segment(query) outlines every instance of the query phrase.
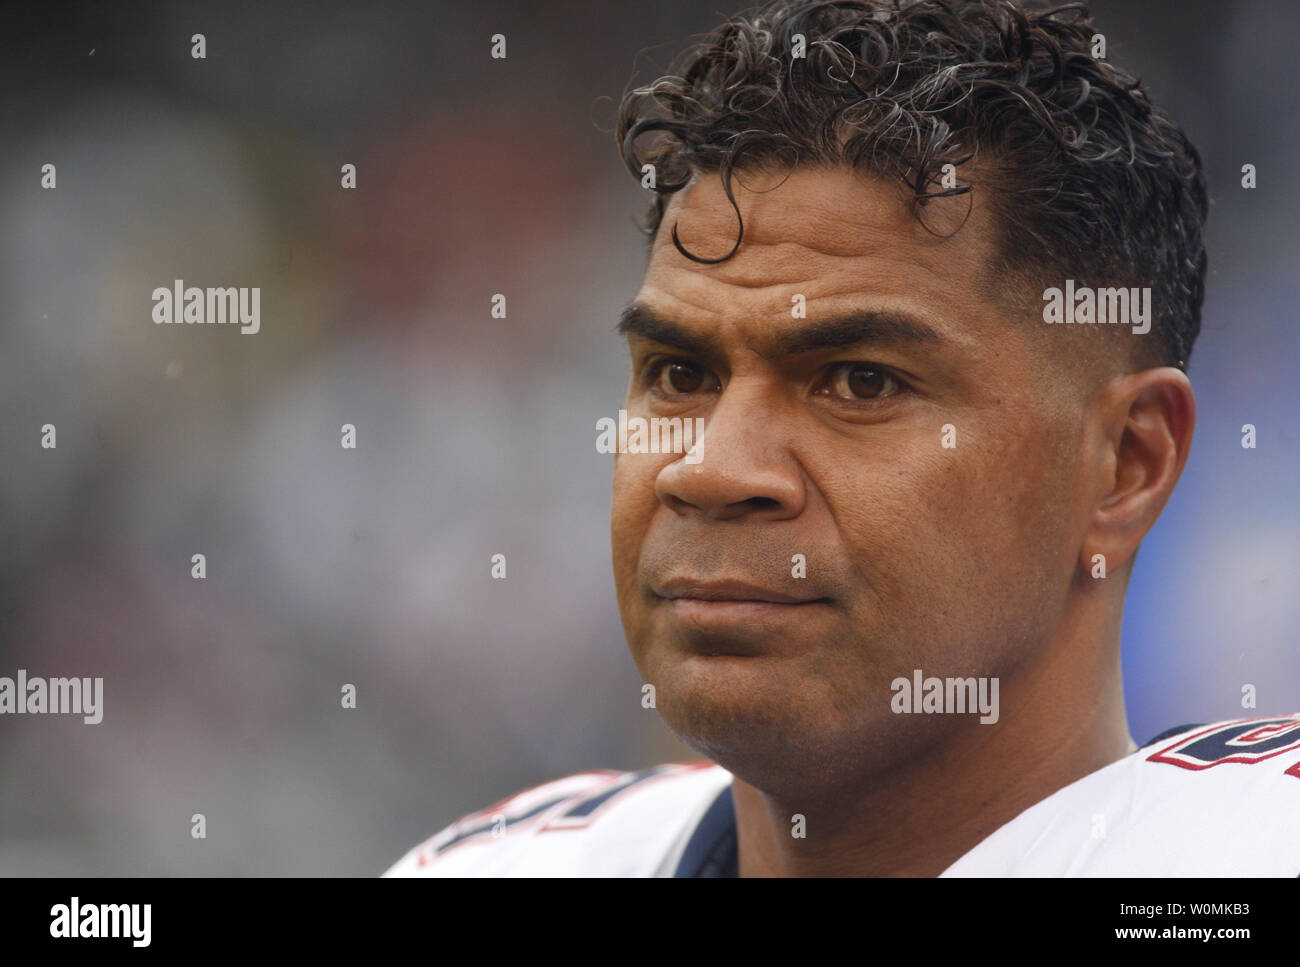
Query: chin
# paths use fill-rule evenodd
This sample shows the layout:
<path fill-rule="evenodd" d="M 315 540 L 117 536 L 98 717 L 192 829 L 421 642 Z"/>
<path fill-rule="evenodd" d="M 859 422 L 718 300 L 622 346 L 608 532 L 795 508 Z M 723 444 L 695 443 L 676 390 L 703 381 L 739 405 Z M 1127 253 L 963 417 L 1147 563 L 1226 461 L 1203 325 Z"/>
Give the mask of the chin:
<path fill-rule="evenodd" d="M 837 704 L 824 688 L 798 673 L 797 663 L 766 657 L 694 656 L 677 662 L 659 674 L 656 689 L 658 710 L 667 725 L 681 740 L 706 757 L 749 781 L 750 774 L 775 772 L 786 774 L 813 766 L 835 743 L 832 738 L 844 724 L 828 720 L 827 711 Z"/>
<path fill-rule="evenodd" d="M 822 673 L 814 676 L 808 663 L 788 658 L 691 655 L 664 660 L 646 680 L 656 682 L 657 708 L 666 725 L 687 745 L 749 784 L 780 800 L 797 801 L 812 795 L 833 793 L 840 787 L 860 783 L 895 768 L 933 730 L 951 726 L 951 722 L 916 722 L 913 717 L 896 715 L 890 709 L 886 684 L 863 682 L 848 669 L 816 669 Z"/>

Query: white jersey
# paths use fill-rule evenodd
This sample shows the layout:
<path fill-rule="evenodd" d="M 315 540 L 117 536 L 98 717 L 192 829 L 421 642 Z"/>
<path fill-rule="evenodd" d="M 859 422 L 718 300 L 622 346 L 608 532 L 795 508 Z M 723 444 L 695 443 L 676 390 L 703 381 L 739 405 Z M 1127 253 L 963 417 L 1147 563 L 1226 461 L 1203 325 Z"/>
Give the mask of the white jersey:
<path fill-rule="evenodd" d="M 950 866 L 942 876 L 1300 876 L 1300 718 L 1299 714 L 1180 727 L 1161 734 L 1138 751 L 1063 788 L 1016 816 Z M 636 773 L 598 771 L 578 774 L 530 789 L 458 821 L 403 857 L 383 875 L 397 876 L 735 876 L 737 851 L 730 773 L 710 762 L 666 765 Z"/>

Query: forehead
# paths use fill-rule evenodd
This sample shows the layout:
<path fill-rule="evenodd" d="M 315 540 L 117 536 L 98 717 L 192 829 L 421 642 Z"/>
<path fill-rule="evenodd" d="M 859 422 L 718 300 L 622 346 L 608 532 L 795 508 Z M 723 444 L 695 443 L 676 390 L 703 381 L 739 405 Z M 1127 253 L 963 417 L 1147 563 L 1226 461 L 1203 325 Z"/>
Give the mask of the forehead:
<path fill-rule="evenodd" d="M 930 231 L 913 214 L 905 187 L 846 169 L 799 168 L 778 174 L 736 172 L 731 185 L 744 222 L 744 238 L 738 251 L 723 263 L 704 264 L 685 258 L 672 243 L 673 226 L 686 250 L 700 258 L 718 258 L 732 249 L 737 233 L 737 216 L 716 173 L 707 173 L 671 198 L 654 244 L 639 300 L 683 316 L 744 327 L 747 320 L 791 320 L 792 296 L 799 294 L 818 309 L 889 307 L 911 312 L 958 343 L 986 339 L 1009 324 L 1005 309 L 991 301 L 987 280 L 998 251 L 993 215 L 975 194 L 929 202 L 923 215 Z"/>

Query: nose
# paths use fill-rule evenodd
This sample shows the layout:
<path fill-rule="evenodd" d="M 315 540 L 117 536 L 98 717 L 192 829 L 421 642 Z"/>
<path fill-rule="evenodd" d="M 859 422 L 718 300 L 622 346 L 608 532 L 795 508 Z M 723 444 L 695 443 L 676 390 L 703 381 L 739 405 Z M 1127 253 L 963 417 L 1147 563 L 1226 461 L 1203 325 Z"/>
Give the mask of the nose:
<path fill-rule="evenodd" d="M 751 519 L 773 521 L 793 518 L 802 512 L 806 499 L 805 476 L 790 449 L 771 407 L 765 407 L 754 394 L 738 394 L 734 383 L 723 392 L 708 417 L 700 444 L 700 461 L 693 464 L 682 457 L 666 465 L 656 477 L 655 490 L 659 500 L 679 515 L 696 515 L 717 520 Z"/>

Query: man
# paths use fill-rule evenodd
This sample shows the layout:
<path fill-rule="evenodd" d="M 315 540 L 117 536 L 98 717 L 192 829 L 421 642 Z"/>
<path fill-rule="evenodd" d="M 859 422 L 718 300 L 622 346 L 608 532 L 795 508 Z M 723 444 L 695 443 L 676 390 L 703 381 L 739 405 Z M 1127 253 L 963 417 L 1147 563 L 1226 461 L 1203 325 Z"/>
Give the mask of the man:
<path fill-rule="evenodd" d="M 1105 61 L 1086 11 L 1028 12 L 1006 2 L 774 2 L 724 24 L 666 77 L 625 97 L 618 135 L 628 168 L 654 190 L 647 275 L 619 325 L 631 349 L 627 418 L 705 420 L 693 452 L 616 455 L 611 539 L 619 606 L 630 651 L 665 722 L 710 761 L 629 774 L 594 772 L 548 783 L 460 821 L 397 863 L 390 875 L 1297 875 L 1300 871 L 1300 714 L 1176 728 L 1139 749 L 1129 735 L 1122 694 L 1120 632 L 1125 591 L 1139 544 L 1158 518 L 1186 462 L 1196 414 L 1186 366 L 1201 319 L 1206 191 L 1196 150 L 1128 75 Z"/>

